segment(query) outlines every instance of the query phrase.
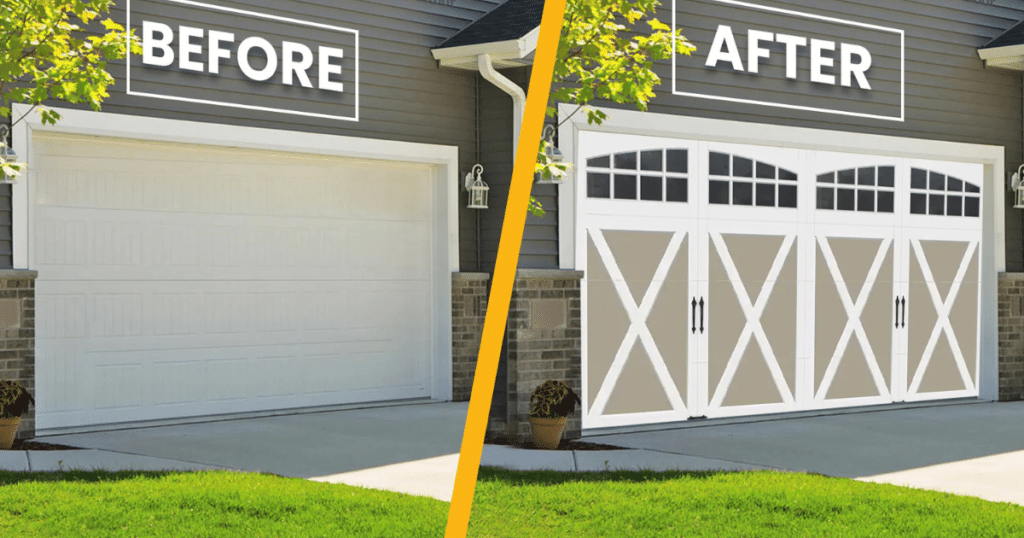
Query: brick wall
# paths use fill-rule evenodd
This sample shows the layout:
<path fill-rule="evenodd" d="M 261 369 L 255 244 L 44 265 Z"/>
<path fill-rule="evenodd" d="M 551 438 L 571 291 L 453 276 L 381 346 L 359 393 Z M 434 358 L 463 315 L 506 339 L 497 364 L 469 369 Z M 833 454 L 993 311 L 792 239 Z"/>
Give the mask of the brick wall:
<path fill-rule="evenodd" d="M 453 401 L 459 402 L 468 401 L 470 398 L 487 306 L 489 274 L 483 273 L 454 273 L 452 283 L 452 353 Z"/>
<path fill-rule="evenodd" d="M 999 388 L 998 392 L 1000 401 L 1024 400 L 1024 273 L 1004 273 L 999 275 L 998 292 L 998 338 L 999 364 L 998 368 Z"/>
<path fill-rule="evenodd" d="M 35 325 L 34 321 L 35 304 L 34 287 L 37 274 L 35 271 L 0 270 L 0 379 L 17 381 L 35 397 Z M 26 439 L 34 437 L 34 421 L 35 409 L 33 405 L 22 418 L 17 438 Z"/>
<path fill-rule="evenodd" d="M 492 421 L 491 435 L 502 435 L 521 441 L 529 439 L 531 435 L 528 419 L 530 396 L 536 386 L 549 379 L 566 381 L 577 393 L 581 393 L 581 356 L 580 283 L 583 273 L 576 271 L 523 269 L 518 271 L 511 300 L 506 334 L 507 350 L 507 408 L 505 421 Z M 567 439 L 578 438 L 581 434 L 580 410 L 578 409 L 567 422 L 563 437 Z M 505 431 L 495 431 L 499 427 Z"/>

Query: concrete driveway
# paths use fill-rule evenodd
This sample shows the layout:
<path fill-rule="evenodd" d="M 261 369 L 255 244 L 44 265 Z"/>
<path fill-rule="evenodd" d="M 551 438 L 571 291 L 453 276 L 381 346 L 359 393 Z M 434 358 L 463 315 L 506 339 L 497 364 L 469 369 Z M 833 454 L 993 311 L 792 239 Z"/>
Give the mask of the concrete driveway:
<path fill-rule="evenodd" d="M 114 452 L 126 457 L 141 456 L 212 467 L 265 472 L 281 475 L 424 495 L 450 501 L 468 407 L 467 403 L 428 403 L 421 403 L 324 411 L 308 411 L 285 415 L 201 422 L 188 424 L 38 437 L 38 441 Z M 65 467 L 73 465 L 73 460 L 64 455 Z"/>
<path fill-rule="evenodd" d="M 973 402 L 969 403 L 720 425 L 708 424 L 624 434 L 587 435 L 583 440 L 667 454 L 706 458 L 739 464 L 816 473 L 975 496 L 994 501 L 1024 504 L 1024 402 L 999 403 Z"/>

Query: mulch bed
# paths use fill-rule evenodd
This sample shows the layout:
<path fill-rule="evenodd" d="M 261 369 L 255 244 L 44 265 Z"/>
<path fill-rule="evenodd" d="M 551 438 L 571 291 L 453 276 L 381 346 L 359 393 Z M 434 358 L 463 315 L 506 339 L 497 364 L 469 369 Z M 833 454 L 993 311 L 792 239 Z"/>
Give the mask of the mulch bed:
<path fill-rule="evenodd" d="M 562 439 L 556 450 L 565 451 L 596 451 L 625 450 L 625 448 L 616 446 L 572 440 Z M 490 437 L 485 441 L 489 444 L 512 446 L 520 448 L 541 450 L 531 441 L 521 442 L 512 438 L 502 437 Z"/>
<path fill-rule="evenodd" d="M 65 445 L 45 443 L 32 440 L 14 440 L 11 450 L 26 451 L 24 450 L 41 451 L 76 450 L 81 450 L 81 447 L 74 447 Z"/>

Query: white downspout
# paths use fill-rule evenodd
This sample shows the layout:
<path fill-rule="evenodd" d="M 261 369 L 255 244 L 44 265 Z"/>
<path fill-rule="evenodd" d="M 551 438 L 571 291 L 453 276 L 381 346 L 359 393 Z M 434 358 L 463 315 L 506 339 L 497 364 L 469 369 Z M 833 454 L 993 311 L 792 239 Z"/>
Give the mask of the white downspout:
<path fill-rule="evenodd" d="M 494 68 L 491 58 L 489 54 L 482 54 L 478 56 L 478 68 L 484 78 L 503 91 L 512 97 L 514 113 L 513 122 L 513 159 L 517 151 L 517 147 L 519 139 L 519 134 L 525 110 L 526 102 L 526 95 L 522 88 L 513 83 L 510 79 L 501 74 Z"/>

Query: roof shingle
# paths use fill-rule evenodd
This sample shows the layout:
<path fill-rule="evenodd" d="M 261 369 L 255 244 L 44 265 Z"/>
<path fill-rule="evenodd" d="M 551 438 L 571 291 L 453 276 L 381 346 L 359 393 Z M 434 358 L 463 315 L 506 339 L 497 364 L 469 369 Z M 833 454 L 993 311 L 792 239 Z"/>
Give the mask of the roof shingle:
<path fill-rule="evenodd" d="M 514 40 L 521 38 L 540 25 L 543 13 L 544 0 L 508 0 L 441 44 L 437 48 L 445 48 Z"/>
<path fill-rule="evenodd" d="M 1024 44 L 1024 21 L 1021 21 L 1008 30 L 985 45 L 980 49 L 986 49 L 1004 47 Z"/>

